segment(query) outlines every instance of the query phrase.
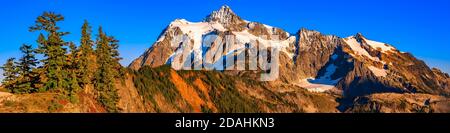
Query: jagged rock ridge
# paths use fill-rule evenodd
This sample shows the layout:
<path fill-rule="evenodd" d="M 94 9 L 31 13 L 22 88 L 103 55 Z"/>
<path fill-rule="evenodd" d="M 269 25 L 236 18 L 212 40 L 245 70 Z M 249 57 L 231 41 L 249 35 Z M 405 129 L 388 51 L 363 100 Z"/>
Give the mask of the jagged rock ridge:
<path fill-rule="evenodd" d="M 259 47 L 274 44 L 281 49 L 278 61 L 280 72 L 278 80 L 270 83 L 295 85 L 316 92 L 322 92 L 331 91 L 340 93 L 344 96 L 350 98 L 384 92 L 407 93 L 426 93 L 446 96 L 450 94 L 448 75 L 436 69 L 431 69 L 422 61 L 407 53 L 401 52 L 391 45 L 384 43 L 370 40 L 359 33 L 351 37 L 343 38 L 331 35 L 324 35 L 317 31 L 301 29 L 295 34 L 290 34 L 282 29 L 255 22 L 246 21 L 239 17 L 227 6 L 223 6 L 218 11 L 214 11 L 201 22 L 194 23 L 183 19 L 178 19 L 172 22 L 162 33 L 157 42 L 141 56 L 132 62 L 129 67 L 136 70 L 144 66 L 158 67 L 169 63 L 177 70 L 187 67 L 202 67 L 194 64 L 205 64 L 217 67 L 227 67 L 222 60 L 248 64 L 251 61 L 259 62 L 260 60 L 240 60 L 234 58 L 241 56 L 249 57 L 254 51 L 248 51 L 252 47 Z M 235 39 L 238 45 L 228 45 L 225 40 L 228 35 Z M 181 40 L 176 43 L 171 43 L 176 36 L 188 36 L 191 40 Z M 206 39 L 213 37 L 220 38 L 221 41 L 207 42 Z M 196 63 L 186 62 L 179 62 L 183 59 L 190 59 Z"/>

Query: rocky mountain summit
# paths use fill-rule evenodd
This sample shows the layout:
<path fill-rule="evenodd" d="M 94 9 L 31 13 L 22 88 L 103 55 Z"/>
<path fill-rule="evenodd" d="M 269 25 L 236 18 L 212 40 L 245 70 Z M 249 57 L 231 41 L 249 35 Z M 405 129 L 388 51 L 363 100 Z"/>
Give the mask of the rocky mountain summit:
<path fill-rule="evenodd" d="M 262 70 L 253 65 L 262 62 L 255 57 L 265 52 L 253 51 L 252 47 L 264 48 L 277 47 L 280 52 L 277 59 L 272 59 L 279 65 L 279 78 L 271 83 L 295 85 L 314 92 L 322 92 L 329 91 L 340 92 L 345 97 L 351 98 L 384 92 L 405 93 L 425 93 L 438 95 L 449 96 L 450 92 L 448 74 L 443 73 L 437 69 L 431 69 L 422 61 L 416 58 L 412 54 L 399 51 L 394 46 L 384 43 L 370 40 L 359 33 L 353 36 L 343 38 L 332 35 L 325 35 L 313 30 L 301 29 L 296 34 L 291 34 L 281 29 L 260 23 L 247 21 L 238 16 L 227 6 L 223 6 L 219 10 L 214 11 L 201 22 L 192 22 L 182 19 L 175 20 L 165 29 L 155 43 L 137 59 L 132 62 L 129 67 L 136 70 L 144 66 L 158 67 L 164 65 L 170 65 L 177 70 L 197 68 L 204 69 L 209 65 L 216 70 L 222 70 L 229 67 L 234 67 L 244 64 L 244 70 Z M 180 36 L 188 38 L 189 40 L 175 39 Z M 226 40 L 231 37 L 234 44 Z M 238 58 L 240 57 L 251 57 L 249 58 Z M 177 40 L 174 44 L 173 40 Z M 250 63 L 253 61 L 258 63 Z"/>
<path fill-rule="evenodd" d="M 337 113 L 341 112 L 360 113 L 372 112 L 381 113 L 450 113 L 450 76 L 438 69 L 429 67 L 410 53 L 400 51 L 392 45 L 377 41 L 358 33 L 349 37 L 341 37 L 333 35 L 326 35 L 316 31 L 303 28 L 294 33 L 289 33 L 282 29 L 257 22 L 248 21 L 240 17 L 227 6 L 222 6 L 219 10 L 214 11 L 199 22 L 191 22 L 184 19 L 176 19 L 165 28 L 155 42 L 126 68 L 115 62 L 116 67 L 106 68 L 100 73 L 91 79 L 101 78 L 109 75 L 102 84 L 108 83 L 106 90 L 98 87 L 100 81 L 93 84 L 86 83 L 77 91 L 70 92 L 70 97 L 50 91 L 46 92 L 21 94 L 12 92 L 8 87 L 0 86 L 0 112 L 140 112 L 173 113 L 177 112 L 188 113 L 305 113 Z M 111 48 L 117 48 L 117 40 L 110 38 L 111 44 L 106 46 L 108 38 L 103 34 L 103 43 L 103 52 L 110 50 L 116 56 L 120 54 Z M 98 56 L 85 56 L 94 58 L 85 62 L 99 62 Z M 100 89 L 105 98 L 113 98 L 113 100 L 98 99 Z M 116 57 L 112 61 L 118 61 L 121 57 Z M 97 68 L 92 65 L 89 69 Z M 101 64 L 110 64 L 108 61 Z"/>

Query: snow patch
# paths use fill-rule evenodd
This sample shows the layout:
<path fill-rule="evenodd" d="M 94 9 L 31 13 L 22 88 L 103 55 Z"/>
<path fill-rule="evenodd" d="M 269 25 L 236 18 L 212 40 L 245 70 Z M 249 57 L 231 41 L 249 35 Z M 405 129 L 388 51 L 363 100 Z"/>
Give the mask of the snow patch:
<path fill-rule="evenodd" d="M 201 55 L 202 53 L 202 38 L 203 36 L 216 30 L 221 31 L 226 31 L 226 30 L 223 25 L 217 22 L 190 22 L 184 19 L 178 19 L 176 20 L 170 24 L 170 27 L 177 27 L 186 35 L 193 41 L 193 52 L 197 55 Z M 195 56 L 194 62 L 195 61 L 200 61 L 202 57 L 200 56 Z"/>
<path fill-rule="evenodd" d="M 274 34 L 274 29 L 275 31 L 274 27 L 264 24 L 263 23 L 264 27 L 266 27 L 267 28 L 269 33 L 272 34 Z"/>
<path fill-rule="evenodd" d="M 369 40 L 365 38 L 361 38 L 367 43 L 360 43 L 356 40 L 355 36 L 351 36 L 343 39 L 348 46 L 358 55 L 364 56 L 369 58 L 372 60 L 376 61 L 380 61 L 380 59 L 376 57 L 371 56 L 368 52 L 368 51 L 363 48 L 362 45 L 369 46 L 374 49 L 376 50 L 380 49 L 381 50 L 379 51 L 384 53 L 388 51 L 395 50 L 395 48 L 385 43 Z"/>
<path fill-rule="evenodd" d="M 381 50 L 381 52 L 386 52 L 392 50 L 394 50 L 394 48 L 384 43 L 374 41 L 370 40 L 364 39 L 367 43 L 369 45 L 373 48 L 378 49 L 376 48 L 380 48 Z"/>
<path fill-rule="evenodd" d="M 334 89 L 336 89 L 335 85 L 336 85 L 339 80 L 325 80 L 321 79 L 307 78 L 308 79 L 303 79 L 299 81 L 296 85 L 306 89 L 311 92 L 325 92 Z"/>
<path fill-rule="evenodd" d="M 195 56 L 193 61 L 201 63 L 203 56 L 203 51 L 206 51 L 202 48 L 204 36 L 209 34 L 215 31 L 215 30 L 223 32 L 227 30 L 223 25 L 215 21 L 211 22 L 190 22 L 184 19 L 177 19 L 170 24 L 169 28 L 174 28 L 178 27 L 182 31 L 184 35 L 188 36 L 191 40 L 188 41 L 188 45 L 193 49 L 189 52 L 195 55 L 202 55 L 202 56 Z M 288 46 L 296 41 L 296 37 L 292 36 L 286 39 L 282 40 L 272 40 L 256 36 L 248 32 L 248 30 L 244 30 L 239 32 L 233 31 L 232 32 L 235 36 L 235 40 L 228 40 L 231 41 L 235 41 L 236 45 L 228 45 L 232 46 L 222 50 L 233 53 L 228 53 L 226 54 L 234 54 L 234 51 L 241 52 L 245 49 L 245 44 L 250 43 L 254 43 L 258 41 L 260 46 L 265 47 L 269 46 L 278 48 L 282 52 L 286 53 L 289 57 L 289 58 L 293 59 L 295 54 L 289 50 L 291 48 Z M 179 49 L 173 53 L 166 62 L 167 65 L 172 62 L 174 58 L 180 55 L 181 53 L 186 52 L 181 49 Z M 217 65 L 222 66 L 221 59 L 222 61 L 223 57 L 219 57 L 219 61 L 209 62 L 216 66 Z M 165 36 L 161 36 L 158 41 L 162 41 Z M 268 28 L 273 29 L 273 27 L 267 25 L 263 25 Z M 222 56 L 227 56 L 225 55 L 219 55 Z"/>
<path fill-rule="evenodd" d="M 331 79 L 331 75 L 333 75 L 337 69 L 337 65 L 336 67 L 333 63 L 326 68 L 326 70 L 325 74 L 317 79 L 313 78 L 310 77 L 310 78 L 300 80 L 300 82 L 295 85 L 297 85 L 306 89 L 311 92 L 324 92 L 332 89 L 336 89 L 335 85 L 341 80 L 341 78 L 335 79 L 336 80 Z"/>
<path fill-rule="evenodd" d="M 275 27 L 271 26 L 268 25 L 264 24 L 263 24 L 265 27 L 269 29 L 273 29 Z"/>
<path fill-rule="evenodd" d="M 363 48 L 362 48 L 360 43 L 356 40 L 356 38 L 352 36 L 352 37 L 345 38 L 344 40 L 357 55 L 360 55 L 365 56 L 373 60 L 378 61 L 379 59 L 372 56 Z"/>
<path fill-rule="evenodd" d="M 210 25 L 213 27 L 211 28 L 217 29 L 219 31 L 226 31 L 226 30 L 222 24 L 218 23 L 214 23 Z"/>
<path fill-rule="evenodd" d="M 372 66 L 367 67 L 370 69 L 375 76 L 380 77 L 384 77 L 388 74 L 387 73 L 385 69 L 382 69 Z"/>
<path fill-rule="evenodd" d="M 155 42 L 162 42 L 165 38 L 165 34 L 167 33 L 165 33 Z"/>
<path fill-rule="evenodd" d="M 250 41 L 258 41 L 260 44 L 261 45 L 265 47 L 270 46 L 274 47 L 274 46 L 280 49 L 280 51 L 285 52 L 289 57 L 289 58 L 293 59 L 294 55 L 294 53 L 290 52 L 288 52 L 289 44 L 294 41 L 295 41 L 295 37 L 291 37 L 285 40 L 269 40 L 259 37 L 256 36 L 248 32 L 248 30 L 243 30 L 245 31 L 237 32 L 232 32 L 236 35 L 236 39 L 238 39 L 238 42 L 235 42 L 240 46 L 246 46 L 241 44 L 250 43 L 252 42 Z M 274 45 L 275 44 L 277 45 Z"/>

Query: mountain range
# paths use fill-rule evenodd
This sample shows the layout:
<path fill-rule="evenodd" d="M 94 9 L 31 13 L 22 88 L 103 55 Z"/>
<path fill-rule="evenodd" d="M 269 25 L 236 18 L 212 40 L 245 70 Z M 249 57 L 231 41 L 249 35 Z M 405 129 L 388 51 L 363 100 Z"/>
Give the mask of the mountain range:
<path fill-rule="evenodd" d="M 343 38 L 333 35 L 326 35 L 316 31 L 303 28 L 294 33 L 289 33 L 280 28 L 271 26 L 258 22 L 247 21 L 237 15 L 227 6 L 223 6 L 218 10 L 213 12 L 200 22 L 190 22 L 184 19 L 177 19 L 172 22 L 163 30 L 155 43 L 129 65 L 124 81 L 116 83 L 120 99 L 118 105 L 122 112 L 225 112 L 229 113 L 240 112 L 384 112 L 450 112 L 450 76 L 436 68 L 430 68 L 422 61 L 416 58 L 410 53 L 400 51 L 392 45 L 373 40 L 359 33 L 352 36 Z M 90 100 L 81 100 L 80 106 L 86 105 L 74 112 L 102 112 L 102 108 L 97 106 Z M 89 94 L 89 88 L 84 93 Z"/>
<path fill-rule="evenodd" d="M 177 62 L 172 59 L 185 55 L 192 56 L 193 62 L 200 61 L 211 63 L 217 68 L 217 64 L 222 65 L 218 68 L 227 68 L 223 60 L 230 61 L 241 55 L 248 57 L 250 54 L 248 45 L 255 46 L 266 45 L 272 43 L 277 43 L 281 49 L 278 62 L 279 68 L 279 78 L 270 84 L 280 84 L 296 86 L 303 88 L 311 92 L 330 92 L 337 93 L 345 99 L 353 99 L 357 97 L 380 93 L 396 93 L 400 94 L 411 93 L 424 93 L 448 97 L 450 92 L 448 75 L 435 68 L 430 68 L 422 61 L 416 58 L 412 54 L 400 51 L 391 45 L 371 40 L 359 33 L 353 36 L 343 38 L 332 35 L 325 35 L 313 30 L 301 29 L 295 34 L 290 34 L 282 29 L 256 22 L 250 22 L 239 17 L 227 5 L 209 15 L 201 22 L 192 22 L 182 19 L 174 20 L 162 33 L 155 44 L 141 56 L 130 64 L 130 68 L 137 70 L 144 66 L 157 67 L 168 64 L 177 69 L 183 68 L 172 64 L 180 64 L 185 66 L 186 62 Z M 232 46 L 226 43 L 209 42 L 212 44 L 206 44 L 205 40 L 210 37 L 225 38 L 230 36 L 236 39 L 240 46 Z M 191 40 L 178 46 L 171 46 L 171 39 L 178 35 L 188 36 Z M 248 67 L 248 60 L 235 60 L 233 66 L 245 61 Z M 242 75 L 248 71 L 240 71 L 231 75 Z M 214 58 L 205 57 L 209 53 L 214 53 Z M 204 45 L 211 46 L 204 50 Z M 189 54 L 182 54 L 187 50 Z M 229 57 L 230 51 L 234 55 Z M 245 48 L 241 47 L 246 44 Z"/>

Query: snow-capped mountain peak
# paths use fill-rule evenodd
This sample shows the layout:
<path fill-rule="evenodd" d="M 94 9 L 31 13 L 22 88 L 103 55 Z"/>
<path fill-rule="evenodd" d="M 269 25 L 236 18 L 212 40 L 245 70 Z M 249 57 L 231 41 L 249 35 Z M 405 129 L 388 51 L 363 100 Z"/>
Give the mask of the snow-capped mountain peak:
<path fill-rule="evenodd" d="M 212 12 L 203 22 L 192 22 L 182 19 L 175 20 L 166 28 L 156 42 L 137 59 L 132 62 L 129 67 L 137 71 L 144 66 L 157 67 L 170 64 L 174 70 L 225 70 L 230 67 L 234 70 L 244 70 L 259 71 L 262 67 L 257 67 L 264 59 L 260 59 L 259 56 L 267 56 L 269 52 L 261 54 L 261 50 L 273 52 L 268 48 L 277 48 L 278 57 L 273 58 L 275 68 L 279 68 L 279 75 L 276 75 L 276 82 L 294 85 L 313 91 L 342 91 L 345 97 L 354 97 L 378 92 L 444 92 L 447 94 L 446 86 L 441 84 L 446 82 L 433 79 L 422 75 L 442 75 L 441 73 L 432 71 L 425 63 L 408 54 L 403 53 L 397 50 L 392 46 L 385 43 L 369 40 L 360 33 L 346 38 L 342 38 L 332 35 L 324 35 L 317 31 L 302 29 L 296 34 L 290 34 L 281 29 L 256 22 L 246 21 L 237 16 L 228 6 L 223 6 L 218 10 Z M 258 48 L 267 48 L 262 50 Z M 238 71 L 243 73 L 247 71 Z"/>
<path fill-rule="evenodd" d="M 205 22 L 217 22 L 221 24 L 222 24 L 227 27 L 232 25 L 234 24 L 238 24 L 244 22 L 241 18 L 234 13 L 229 6 L 225 5 L 218 10 L 214 11 L 209 15 L 205 18 Z"/>
<path fill-rule="evenodd" d="M 373 51 L 378 51 L 382 53 L 387 53 L 396 51 L 396 49 L 392 46 L 385 43 L 374 41 L 368 39 L 364 37 L 361 33 L 357 33 L 356 35 L 345 38 L 343 38 L 344 42 L 351 48 L 356 55 L 364 56 L 374 61 L 380 61 L 379 57 L 377 57 L 369 53 L 373 53 Z"/>
<path fill-rule="evenodd" d="M 360 33 L 358 33 L 354 36 L 353 36 L 357 41 L 358 42 L 363 45 L 367 45 L 371 47 L 371 48 L 378 49 L 382 52 L 386 52 L 391 50 L 395 50 L 395 48 L 385 43 L 374 41 L 370 40 L 365 37 Z"/>

